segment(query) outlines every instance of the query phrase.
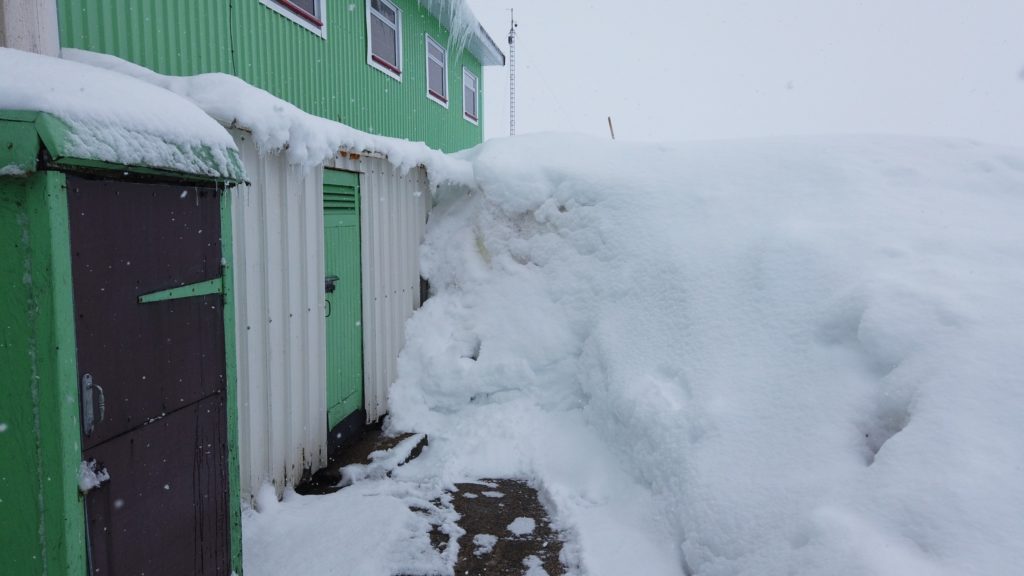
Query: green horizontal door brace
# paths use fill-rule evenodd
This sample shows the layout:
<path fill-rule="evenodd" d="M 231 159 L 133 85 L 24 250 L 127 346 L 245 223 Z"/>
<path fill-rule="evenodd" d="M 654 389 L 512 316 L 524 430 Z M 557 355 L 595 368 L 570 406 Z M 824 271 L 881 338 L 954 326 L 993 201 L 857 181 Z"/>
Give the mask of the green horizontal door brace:
<path fill-rule="evenodd" d="M 223 276 L 213 279 L 189 285 L 169 289 L 139 296 L 138 300 L 140 304 L 144 304 L 151 303 L 217 294 L 224 294 L 224 289 Z"/>

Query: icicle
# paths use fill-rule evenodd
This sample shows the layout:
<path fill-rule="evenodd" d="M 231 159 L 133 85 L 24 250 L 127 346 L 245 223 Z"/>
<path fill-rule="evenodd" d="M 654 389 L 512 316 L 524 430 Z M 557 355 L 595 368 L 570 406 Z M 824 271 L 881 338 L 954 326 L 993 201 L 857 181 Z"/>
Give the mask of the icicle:
<path fill-rule="evenodd" d="M 465 0 L 417 0 L 419 4 L 446 25 L 449 31 L 448 50 L 451 57 L 456 57 L 464 51 L 466 47 L 479 30 L 480 26 L 475 16 Z"/>

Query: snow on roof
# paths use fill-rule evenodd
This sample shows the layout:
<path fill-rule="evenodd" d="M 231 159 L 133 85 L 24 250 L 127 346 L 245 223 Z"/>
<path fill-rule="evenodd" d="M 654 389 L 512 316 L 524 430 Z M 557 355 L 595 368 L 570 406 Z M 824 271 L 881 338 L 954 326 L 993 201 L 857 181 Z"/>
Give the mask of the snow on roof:
<path fill-rule="evenodd" d="M 219 73 L 213 73 L 187 77 L 166 76 L 113 56 L 74 49 L 63 49 L 62 58 L 106 69 L 141 80 L 181 96 L 193 103 L 223 125 L 250 131 L 257 146 L 263 152 L 281 151 L 290 163 L 310 167 L 318 165 L 334 157 L 342 150 L 357 153 L 377 153 L 383 155 L 394 165 L 404 172 L 421 165 L 426 168 L 432 182 L 436 184 L 448 182 L 472 183 L 472 168 L 469 163 L 429 147 L 423 143 L 369 134 L 340 123 L 310 114 L 262 89 L 255 87 L 236 77 Z"/>
<path fill-rule="evenodd" d="M 469 51 L 480 60 L 481 64 L 503 66 L 505 62 L 505 56 L 476 18 L 466 0 L 418 0 L 419 4 L 428 10 L 450 32 L 450 44 L 453 52 L 459 52 L 468 47 Z"/>
<path fill-rule="evenodd" d="M 130 77 L 79 63 L 6 48 L 0 49 L 0 110 L 18 110 L 48 113 L 60 119 L 66 126 L 68 131 L 59 151 L 50 150 L 62 156 L 241 180 L 243 173 L 236 145 L 228 132 L 192 102 L 168 91 Z"/>

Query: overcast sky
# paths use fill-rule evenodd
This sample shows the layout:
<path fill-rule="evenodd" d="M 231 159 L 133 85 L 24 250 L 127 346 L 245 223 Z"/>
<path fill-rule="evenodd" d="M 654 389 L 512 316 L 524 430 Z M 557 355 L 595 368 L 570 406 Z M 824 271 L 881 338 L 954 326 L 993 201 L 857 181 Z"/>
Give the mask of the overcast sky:
<path fill-rule="evenodd" d="M 612 116 L 619 139 L 660 141 L 793 134 L 850 133 L 891 133 L 965 136 L 985 141 L 1024 145 L 1024 0 L 575 0 L 468 0 L 480 20 L 507 54 L 508 8 L 516 8 L 518 27 L 518 132 L 573 131 L 608 136 L 607 117 Z M 485 73 L 487 138 L 508 135 L 508 68 L 491 68 Z"/>

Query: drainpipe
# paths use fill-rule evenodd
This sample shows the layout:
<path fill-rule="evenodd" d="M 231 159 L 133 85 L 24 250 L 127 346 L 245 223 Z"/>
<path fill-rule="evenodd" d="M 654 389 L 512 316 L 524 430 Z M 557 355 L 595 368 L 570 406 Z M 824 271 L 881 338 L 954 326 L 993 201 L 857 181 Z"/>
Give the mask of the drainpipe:
<path fill-rule="evenodd" d="M 0 0 L 0 46 L 38 53 L 50 56 L 58 56 L 60 51 L 58 29 L 57 0 Z"/>

